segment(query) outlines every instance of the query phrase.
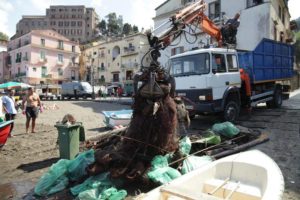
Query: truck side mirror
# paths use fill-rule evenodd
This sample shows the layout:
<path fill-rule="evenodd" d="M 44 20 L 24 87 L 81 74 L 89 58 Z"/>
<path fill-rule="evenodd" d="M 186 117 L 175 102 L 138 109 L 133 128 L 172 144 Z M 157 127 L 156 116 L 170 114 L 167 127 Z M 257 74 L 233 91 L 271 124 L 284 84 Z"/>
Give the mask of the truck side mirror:
<path fill-rule="evenodd" d="M 217 70 L 216 69 L 212 69 L 212 73 L 215 74 L 217 73 Z"/>

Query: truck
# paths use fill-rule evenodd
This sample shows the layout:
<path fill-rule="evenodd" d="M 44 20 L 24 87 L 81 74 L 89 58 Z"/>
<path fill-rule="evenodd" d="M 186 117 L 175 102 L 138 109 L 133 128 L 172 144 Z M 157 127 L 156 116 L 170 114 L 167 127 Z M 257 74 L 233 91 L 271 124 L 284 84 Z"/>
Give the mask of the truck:
<path fill-rule="evenodd" d="M 61 97 L 61 87 L 60 85 L 50 84 L 44 84 L 42 85 L 36 85 L 35 88 L 36 93 L 38 94 L 41 100 L 52 100 L 57 99 L 58 101 Z"/>
<path fill-rule="evenodd" d="M 62 86 L 61 97 L 63 101 L 65 98 L 72 99 L 70 98 L 74 98 L 76 99 L 81 98 L 85 99 L 89 97 L 92 97 L 92 86 L 87 82 L 71 81 L 73 82 L 68 82 L 62 83 L 61 88 Z"/>
<path fill-rule="evenodd" d="M 176 85 L 176 95 L 180 96 L 185 100 L 187 109 L 191 110 L 192 118 L 195 114 L 216 113 L 223 113 L 223 116 L 226 121 L 235 121 L 238 117 L 242 107 L 250 109 L 260 103 L 266 103 L 267 107 L 278 108 L 282 105 L 282 101 L 289 98 L 290 85 L 289 81 L 293 74 L 293 49 L 291 45 L 267 39 L 263 39 L 253 51 L 241 51 L 233 49 L 223 48 L 211 48 L 195 50 L 182 53 L 171 57 L 170 73 L 174 76 Z"/>

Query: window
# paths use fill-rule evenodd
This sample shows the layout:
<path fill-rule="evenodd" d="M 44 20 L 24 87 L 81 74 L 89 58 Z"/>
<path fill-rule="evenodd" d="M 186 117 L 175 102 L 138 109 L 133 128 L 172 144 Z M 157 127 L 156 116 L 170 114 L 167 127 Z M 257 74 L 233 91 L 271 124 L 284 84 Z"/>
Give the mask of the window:
<path fill-rule="evenodd" d="M 63 70 L 60 68 L 58 68 L 58 74 L 59 76 L 63 76 Z"/>
<path fill-rule="evenodd" d="M 58 54 L 58 61 L 62 63 L 63 61 L 63 54 Z"/>
<path fill-rule="evenodd" d="M 263 0 L 247 0 L 247 8 L 255 6 L 263 3 Z"/>
<path fill-rule="evenodd" d="M 64 49 L 64 45 L 62 40 L 59 40 L 58 43 L 58 49 L 64 50 L 62 49 Z"/>
<path fill-rule="evenodd" d="M 71 72 L 71 80 L 75 80 L 75 71 L 73 69 Z"/>
<path fill-rule="evenodd" d="M 282 9 L 280 5 L 279 4 L 278 11 L 278 15 L 281 19 L 282 13 Z"/>
<path fill-rule="evenodd" d="M 59 21 L 58 24 L 58 26 L 62 27 L 63 25 L 63 21 Z"/>
<path fill-rule="evenodd" d="M 76 26 L 76 21 L 72 21 L 71 24 L 71 26 Z"/>
<path fill-rule="evenodd" d="M 34 67 L 32 68 L 34 73 L 35 72 L 38 70 Z"/>
<path fill-rule="evenodd" d="M 41 46 L 43 46 L 44 48 L 45 44 L 45 39 L 41 39 Z"/>
<path fill-rule="evenodd" d="M 72 52 L 75 52 L 75 46 L 72 46 Z"/>
<path fill-rule="evenodd" d="M 64 26 L 69 26 L 69 21 L 65 21 L 64 24 Z"/>
<path fill-rule="evenodd" d="M 40 58 L 44 60 L 45 58 L 45 51 L 41 51 L 40 54 Z"/>
<path fill-rule="evenodd" d="M 201 53 L 203 54 L 198 54 L 181 57 L 172 59 L 171 62 L 171 74 L 173 74 L 175 76 L 191 75 L 204 74 L 208 74 L 210 70 L 210 68 L 209 63 L 210 63 L 209 59 L 210 57 L 208 53 Z"/>
<path fill-rule="evenodd" d="M 235 55 L 227 55 L 227 61 L 228 71 L 230 72 L 234 72 L 238 71 L 238 68 L 237 59 Z"/>
<path fill-rule="evenodd" d="M 117 73 L 113 74 L 113 82 L 119 82 L 119 75 L 120 74 Z"/>
<path fill-rule="evenodd" d="M 172 48 L 171 51 L 171 56 L 181 53 L 185 52 L 184 51 L 184 47 L 182 46 L 180 47 Z"/>
<path fill-rule="evenodd" d="M 32 22 L 32 26 L 35 26 L 35 22 L 33 20 Z"/>
<path fill-rule="evenodd" d="M 223 54 L 212 54 L 212 70 L 214 70 L 218 73 L 221 73 L 226 72 L 226 68 L 225 57 Z"/>
<path fill-rule="evenodd" d="M 285 26 L 285 10 L 283 8 L 282 13 L 282 17 L 281 17 L 283 25 Z"/>
<path fill-rule="evenodd" d="M 221 9 L 220 2 L 219 0 L 214 2 L 213 2 L 209 4 L 209 18 L 212 19 L 220 18 Z"/>
<path fill-rule="evenodd" d="M 45 78 L 47 75 L 47 67 L 46 66 L 42 66 L 41 74 L 42 78 Z"/>
<path fill-rule="evenodd" d="M 77 24 L 77 26 L 82 26 L 82 21 L 78 21 Z"/>

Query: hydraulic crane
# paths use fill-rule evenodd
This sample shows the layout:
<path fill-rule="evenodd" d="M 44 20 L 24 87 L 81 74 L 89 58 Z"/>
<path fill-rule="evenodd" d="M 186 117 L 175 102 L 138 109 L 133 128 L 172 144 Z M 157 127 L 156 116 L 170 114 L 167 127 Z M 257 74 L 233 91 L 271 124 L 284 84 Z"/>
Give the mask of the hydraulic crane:
<path fill-rule="evenodd" d="M 163 92 L 156 83 L 167 83 L 167 82 L 171 84 L 170 93 L 171 96 L 174 96 L 175 86 L 175 82 L 173 78 L 169 76 L 159 64 L 158 59 L 161 56 L 160 51 L 166 48 L 174 41 L 183 34 L 185 34 L 187 27 L 195 27 L 200 29 L 209 35 L 216 40 L 219 47 L 221 47 L 223 43 L 228 43 L 228 37 L 223 37 L 229 35 L 221 33 L 229 33 L 226 30 L 234 28 L 227 23 L 225 27 L 220 28 L 211 21 L 204 13 L 208 5 L 203 1 L 205 0 L 201 0 L 193 3 L 177 12 L 177 13 L 169 18 L 169 22 L 171 22 L 171 26 L 164 31 L 158 35 L 154 35 L 150 32 L 147 33 L 150 49 L 148 52 L 143 58 L 141 62 L 142 74 L 134 76 L 134 93 L 137 94 L 138 90 L 137 86 L 139 81 L 143 82 L 143 86 L 139 89 L 141 95 L 146 98 L 154 99 L 163 96 Z M 143 66 L 143 59 L 147 55 L 150 55 L 151 61 L 150 66 L 147 67 Z"/>

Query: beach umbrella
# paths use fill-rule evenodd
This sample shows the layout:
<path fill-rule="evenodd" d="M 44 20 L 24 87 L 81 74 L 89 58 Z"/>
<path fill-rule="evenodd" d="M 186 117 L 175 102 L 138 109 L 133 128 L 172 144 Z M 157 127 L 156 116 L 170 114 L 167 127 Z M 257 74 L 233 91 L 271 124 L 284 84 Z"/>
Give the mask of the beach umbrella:
<path fill-rule="evenodd" d="M 33 86 L 30 85 L 25 83 L 15 82 L 5 82 L 7 83 L 0 84 L 0 89 L 19 89 L 17 88 L 25 89 Z"/>
<path fill-rule="evenodd" d="M 5 82 L 7 83 L 0 84 L 0 89 L 9 89 L 20 88 L 21 87 L 21 83 L 17 82 Z"/>

